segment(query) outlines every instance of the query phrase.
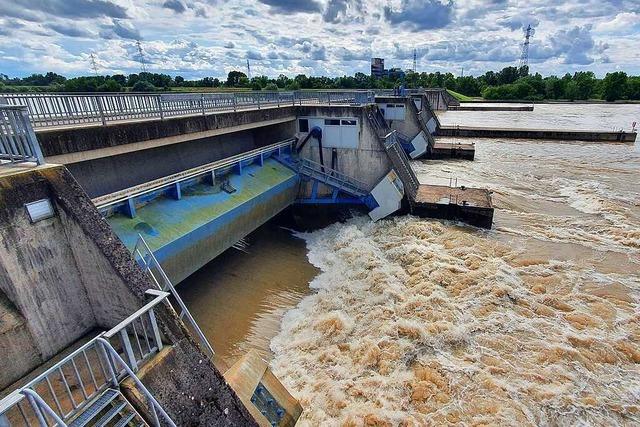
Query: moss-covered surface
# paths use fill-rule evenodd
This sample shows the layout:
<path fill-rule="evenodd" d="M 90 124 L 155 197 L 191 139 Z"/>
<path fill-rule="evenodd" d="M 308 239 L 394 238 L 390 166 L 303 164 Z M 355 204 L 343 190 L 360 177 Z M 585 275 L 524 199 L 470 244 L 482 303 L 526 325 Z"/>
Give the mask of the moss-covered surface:
<path fill-rule="evenodd" d="M 264 166 L 254 165 L 244 167 L 242 175 L 230 174 L 218 179 L 218 185 L 211 186 L 203 183 L 183 189 L 181 201 L 165 197 L 161 197 L 138 209 L 136 219 L 119 214 L 109 217 L 108 220 L 115 232 L 130 250 L 135 246 L 138 234 L 142 234 L 149 245 L 154 251 L 202 226 L 293 177 L 295 173 L 275 160 L 271 159 L 265 161 Z M 226 180 L 236 191 L 230 194 L 221 190 L 221 180 Z"/>

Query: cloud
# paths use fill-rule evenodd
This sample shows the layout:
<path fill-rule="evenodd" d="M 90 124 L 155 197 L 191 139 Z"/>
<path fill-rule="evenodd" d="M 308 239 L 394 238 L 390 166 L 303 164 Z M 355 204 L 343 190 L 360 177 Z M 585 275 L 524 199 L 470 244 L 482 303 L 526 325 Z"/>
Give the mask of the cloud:
<path fill-rule="evenodd" d="M 32 12 L 40 12 L 55 16 L 67 18 L 93 18 L 108 17 L 112 18 L 123 19 L 128 17 L 127 10 L 123 7 L 110 1 L 104 0 L 10 0 L 15 7 L 5 7 L 8 5 L 0 5 L 0 11 L 3 13 L 13 13 L 8 16 L 21 17 L 14 14 L 16 9 L 23 9 Z"/>
<path fill-rule="evenodd" d="M 114 19 L 111 24 L 104 27 L 103 31 L 100 32 L 100 36 L 105 39 L 111 39 L 118 38 L 136 40 L 140 40 L 141 36 L 138 30 L 129 22 L 120 20 Z"/>
<path fill-rule="evenodd" d="M 346 23 L 356 21 L 361 21 L 367 9 L 362 0 L 329 0 L 323 15 L 324 22 L 337 23 Z"/>
<path fill-rule="evenodd" d="M 48 28 L 60 34 L 70 37 L 91 37 L 94 35 L 82 28 L 80 28 L 75 24 L 52 23 L 47 25 Z"/>
<path fill-rule="evenodd" d="M 321 5 L 314 0 L 259 0 L 260 2 L 269 6 L 273 11 L 284 14 L 307 13 L 321 12 Z"/>
<path fill-rule="evenodd" d="M 390 23 L 396 26 L 407 25 L 417 30 L 436 29 L 445 27 L 452 21 L 454 4 L 452 0 L 449 0 L 444 3 L 438 0 L 402 0 L 399 10 L 389 6 L 384 7 L 384 16 Z"/>
<path fill-rule="evenodd" d="M 264 59 L 263 55 L 258 51 L 254 50 L 250 50 L 246 52 L 246 55 L 247 59 L 252 60 L 260 60 Z"/>
<path fill-rule="evenodd" d="M 230 41 L 226 42 L 228 43 L 225 43 L 224 47 L 227 49 L 232 49 L 236 47 L 234 42 Z"/>
<path fill-rule="evenodd" d="M 172 10 L 176 13 L 181 14 L 185 12 L 186 11 L 186 7 L 185 6 L 181 1 L 177 0 L 165 0 L 162 6 L 164 8 Z"/>
<path fill-rule="evenodd" d="M 558 54 L 563 57 L 563 63 L 568 64 L 574 64 L 587 65 L 593 63 L 594 59 L 588 55 L 593 52 L 595 45 L 591 32 L 591 26 L 577 27 L 567 30 L 561 30 L 551 37 L 551 45 Z"/>

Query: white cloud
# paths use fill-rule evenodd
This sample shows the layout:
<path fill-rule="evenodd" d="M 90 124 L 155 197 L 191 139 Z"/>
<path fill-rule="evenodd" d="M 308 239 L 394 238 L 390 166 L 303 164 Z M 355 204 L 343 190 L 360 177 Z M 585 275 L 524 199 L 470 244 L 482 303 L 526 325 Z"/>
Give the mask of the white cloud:
<path fill-rule="evenodd" d="M 619 67 L 633 74 L 640 74 L 640 17 L 633 5 L 637 0 L 361 0 L 79 0 L 0 0 L 0 48 L 4 53 L 0 60 L 0 69 L 11 75 L 51 71 L 73 74 L 91 74 L 89 54 L 96 51 L 102 72 L 138 72 L 140 67 L 134 39 L 142 39 L 149 70 L 182 75 L 187 78 L 210 76 L 223 77 L 230 69 L 244 69 L 249 58 L 253 73 L 296 75 L 300 73 L 335 76 L 369 71 L 369 56 L 385 56 L 388 67 L 411 67 L 413 48 L 418 49 L 418 71 L 457 71 L 462 67 L 475 74 L 517 63 L 523 38 L 522 28 L 530 23 L 536 25 L 536 34 L 531 41 L 531 69 L 544 74 L 590 69 L 601 75 Z"/>

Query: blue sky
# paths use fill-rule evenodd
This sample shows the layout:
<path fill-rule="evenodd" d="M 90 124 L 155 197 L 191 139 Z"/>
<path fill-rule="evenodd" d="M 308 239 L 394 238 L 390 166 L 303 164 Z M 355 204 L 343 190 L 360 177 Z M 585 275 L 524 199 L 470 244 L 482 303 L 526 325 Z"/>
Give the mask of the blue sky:
<path fill-rule="evenodd" d="M 337 76 L 361 71 L 368 74 L 370 56 L 384 57 L 387 65 L 411 69 L 414 47 L 418 54 L 418 71 L 448 71 L 475 75 L 518 63 L 524 28 L 530 23 L 537 29 L 530 50 L 530 69 L 545 75 L 590 69 L 600 76 L 608 72 L 620 70 L 640 75 L 640 0 L 464 0 L 129 0 L 0 0 L 0 73 L 19 77 L 35 72 L 53 71 L 67 75 L 87 75 L 92 73 L 90 55 L 94 53 L 100 74 L 139 72 L 136 38 L 141 40 L 149 71 L 194 78 L 208 76 L 223 77 L 232 69 L 244 70 L 249 58 L 253 75 L 264 74 L 270 76 L 300 74 Z"/>

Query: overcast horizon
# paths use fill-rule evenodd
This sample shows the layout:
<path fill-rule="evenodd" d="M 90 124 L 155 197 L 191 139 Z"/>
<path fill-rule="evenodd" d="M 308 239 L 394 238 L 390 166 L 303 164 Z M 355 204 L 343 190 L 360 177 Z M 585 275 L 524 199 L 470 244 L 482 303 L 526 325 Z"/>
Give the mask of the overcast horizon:
<path fill-rule="evenodd" d="M 640 0 L 557 2 L 550 0 L 514 1 L 498 0 L 445 1 L 433 0 L 262 0 L 258 1 L 192 0 L 133 1 L 129 0 L 0 0 L 0 72 L 15 77 L 51 71 L 68 76 L 92 75 L 90 55 L 94 53 L 99 74 L 134 73 L 141 71 L 135 40 L 141 40 L 148 71 L 182 76 L 188 79 L 226 76 L 230 70 L 246 71 L 246 60 L 250 60 L 252 75 L 289 75 L 340 76 L 362 72 L 369 75 L 371 57 L 384 57 L 386 67 L 412 68 L 414 47 L 417 52 L 417 71 L 422 72 L 447 72 L 477 75 L 518 63 L 525 28 L 529 23 L 537 30 L 531 41 L 529 60 L 531 72 L 545 75 L 588 70 L 602 76 L 608 72 L 620 71 L 640 75 Z"/>

